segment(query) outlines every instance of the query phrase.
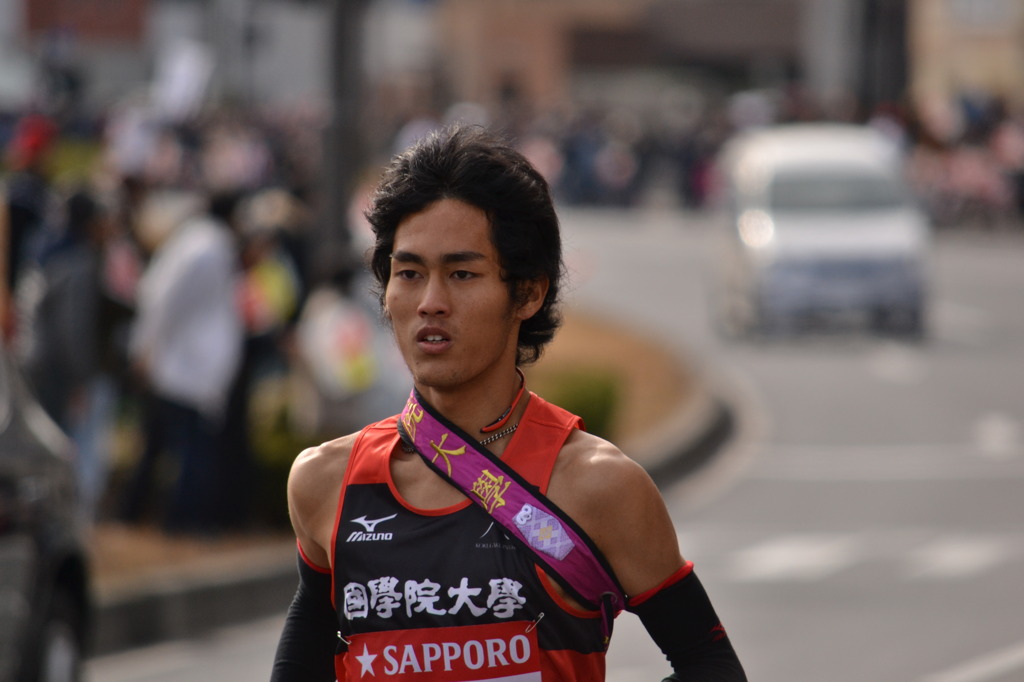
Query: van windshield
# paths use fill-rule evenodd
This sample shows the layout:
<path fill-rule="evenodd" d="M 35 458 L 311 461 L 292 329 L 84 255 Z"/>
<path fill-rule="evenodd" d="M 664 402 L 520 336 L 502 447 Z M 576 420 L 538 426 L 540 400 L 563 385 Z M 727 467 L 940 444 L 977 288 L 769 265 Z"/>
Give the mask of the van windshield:
<path fill-rule="evenodd" d="M 896 178 L 861 172 L 834 171 L 816 172 L 802 171 L 798 173 L 781 173 L 774 178 L 768 189 L 768 205 L 775 210 L 817 211 L 822 210 L 854 211 L 901 207 L 907 203 L 904 187 Z"/>

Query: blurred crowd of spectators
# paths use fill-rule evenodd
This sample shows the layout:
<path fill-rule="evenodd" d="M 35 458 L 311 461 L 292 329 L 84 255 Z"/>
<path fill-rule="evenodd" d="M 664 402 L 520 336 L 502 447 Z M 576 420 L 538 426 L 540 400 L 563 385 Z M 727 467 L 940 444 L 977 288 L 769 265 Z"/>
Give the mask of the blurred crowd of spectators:
<path fill-rule="evenodd" d="M 964 97 L 953 106 L 938 106 L 920 111 L 904 112 L 894 108 L 879 111 L 875 120 L 895 132 L 904 142 L 908 163 L 907 168 L 910 184 L 938 227 L 997 228 L 1019 228 L 1024 217 L 1024 112 L 1015 110 L 999 98 L 977 94 Z"/>
<path fill-rule="evenodd" d="M 738 131 L 749 127 L 797 122 L 830 121 L 874 125 L 890 136 L 905 153 L 908 184 L 938 227 L 1016 227 L 1024 218 L 1024 111 L 1016 110 L 999 98 L 976 93 L 951 102 L 944 101 L 916 108 L 899 103 L 883 103 L 868 111 L 852 106 L 817 107 L 797 86 L 790 89 L 743 91 L 718 100 L 677 98 L 674 108 L 660 104 L 643 111 L 627 106 L 585 107 L 569 112 L 549 112 L 533 117 L 495 117 L 461 104 L 432 118 L 420 118 L 409 125 L 415 133 L 469 112 L 475 120 L 511 130 L 529 158 L 546 174 L 561 204 L 628 207 L 654 204 L 699 209 L 706 208 L 715 191 L 714 161 L 723 143 Z M 398 135 L 401 141 L 414 135 Z"/>
<path fill-rule="evenodd" d="M 52 154 L 68 130 L 42 113 L 18 114 L 0 129 L 4 150 L 0 228 L 0 315 L 6 347 L 20 359 L 44 407 L 76 443 L 86 513 L 131 522 L 156 521 L 168 531 L 194 533 L 244 526 L 253 519 L 260 444 L 251 416 L 263 385 L 287 395 L 289 426 L 307 435 L 355 426 L 399 408 L 407 388 L 401 364 L 382 328 L 365 277 L 348 263 L 315 278 L 309 262 L 316 243 L 324 119 L 306 110 L 268 116 L 227 108 L 172 122 L 156 120 L 130 100 L 111 109 L 91 132 L 96 151 L 76 174 L 54 168 Z M 455 118 L 506 128 L 550 181 L 558 201 L 570 205 L 633 207 L 657 201 L 699 210 L 709 202 L 715 153 L 730 134 L 746 126 L 822 118 L 791 95 L 744 93 L 719 106 L 649 117 L 619 109 L 500 119 L 475 105 L 459 104 L 440 114 L 411 117 L 386 135 L 390 145 L 374 157 L 383 160 L 434 127 Z M 881 106 L 859 120 L 882 129 L 905 149 L 909 181 L 938 224 L 1018 224 L 1024 209 L 1024 121 L 998 101 L 975 97 L 941 111 L 913 112 L 894 106 Z M 369 245 L 358 207 L 366 197 L 357 192 L 349 219 L 356 251 Z M 128 412 L 134 421 L 138 440 L 115 446 L 112 427 Z M 286 467 L 299 442 L 288 441 L 282 467 Z M 114 466 L 122 468 L 116 489 L 108 484 Z M 126 461 L 111 461 L 115 450 L 129 451 Z"/>
<path fill-rule="evenodd" d="M 876 126 L 892 138 L 904 152 L 908 185 L 938 227 L 955 226 L 964 228 L 1019 227 L 1024 219 L 1024 111 L 1014 110 L 1001 99 L 978 94 L 920 109 L 884 102 L 870 111 L 860 112 L 854 107 L 829 113 L 811 105 L 797 91 L 742 92 L 723 101 L 719 107 L 705 107 L 697 116 L 644 118 L 620 111 L 591 111 L 556 125 L 543 118 L 525 135 L 563 202 L 574 204 L 634 206 L 649 201 L 653 193 L 673 204 L 697 210 L 706 206 L 714 194 L 714 159 L 723 142 L 740 130 L 752 126 L 811 121 L 836 121 Z"/>
<path fill-rule="evenodd" d="M 156 523 L 169 533 L 206 534 L 251 524 L 259 485 L 251 411 L 255 394 L 264 382 L 276 381 L 277 393 L 286 393 L 296 364 L 312 367 L 305 393 L 327 394 L 311 406 L 361 395 L 368 404 L 386 366 L 373 301 L 354 292 L 352 263 L 344 263 L 323 282 L 315 282 L 309 272 L 313 214 L 309 194 L 318 174 L 320 125 L 301 116 L 260 120 L 235 111 L 215 113 L 177 124 L 157 124 L 137 107 L 111 111 L 94 141 L 95 149 L 82 169 L 57 168 L 62 131 L 54 120 L 38 112 L 18 117 L 6 141 L 2 187 L 3 286 L 0 295 L 5 347 L 20 361 L 43 407 L 74 441 L 85 513 L 94 519 L 108 517 L 131 523 Z M 307 435 L 323 426 L 305 414 L 305 424 Z M 112 454 L 121 449 L 126 457 L 116 462 Z M 283 491 L 273 502 L 283 506 Z"/>

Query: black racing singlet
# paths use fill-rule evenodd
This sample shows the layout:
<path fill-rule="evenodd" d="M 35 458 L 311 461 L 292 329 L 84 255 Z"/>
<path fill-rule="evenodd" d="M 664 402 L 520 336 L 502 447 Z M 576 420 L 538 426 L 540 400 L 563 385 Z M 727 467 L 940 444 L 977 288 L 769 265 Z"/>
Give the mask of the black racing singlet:
<path fill-rule="evenodd" d="M 390 475 L 389 458 L 399 441 L 394 417 L 363 429 L 352 450 L 342 490 L 334 538 L 334 597 L 348 650 L 339 661 L 339 679 L 356 680 L 375 678 L 431 682 L 474 682 L 488 680 L 515 682 L 563 682 L 605 679 L 604 643 L 598 613 L 576 610 L 553 592 L 550 581 L 539 573 L 531 553 L 515 546 L 481 509 L 467 501 L 444 509 L 419 510 L 402 500 Z M 559 450 L 581 420 L 533 394 L 519 426 L 502 457 L 540 490 L 545 491 Z"/>

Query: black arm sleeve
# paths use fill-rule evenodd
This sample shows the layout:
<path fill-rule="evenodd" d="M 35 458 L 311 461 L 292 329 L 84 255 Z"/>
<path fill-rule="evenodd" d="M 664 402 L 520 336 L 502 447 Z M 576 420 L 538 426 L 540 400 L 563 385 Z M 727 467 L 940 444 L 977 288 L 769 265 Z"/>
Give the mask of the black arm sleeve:
<path fill-rule="evenodd" d="M 688 575 L 660 590 L 637 605 L 630 605 L 627 609 L 637 615 L 654 641 L 666 656 L 675 673 L 664 681 L 695 682 L 743 682 L 747 679 L 742 666 L 704 588 L 692 570 Z"/>
<path fill-rule="evenodd" d="M 299 575 L 299 585 L 289 609 L 276 652 L 270 682 L 335 682 L 334 655 L 338 646 L 338 623 L 331 601 L 331 575 L 315 571 L 300 555 L 298 559 Z"/>

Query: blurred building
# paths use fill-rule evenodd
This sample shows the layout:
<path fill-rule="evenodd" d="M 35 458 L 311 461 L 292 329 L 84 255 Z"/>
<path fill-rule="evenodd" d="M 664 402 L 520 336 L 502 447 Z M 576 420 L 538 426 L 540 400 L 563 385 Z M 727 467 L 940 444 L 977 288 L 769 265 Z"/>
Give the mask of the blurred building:
<path fill-rule="evenodd" d="M 911 0 L 913 20 L 908 34 L 912 58 L 910 68 L 911 94 L 915 102 L 949 101 L 959 97 L 983 93 L 1003 98 L 1019 109 L 1024 106 L 1024 3 L 1020 0 Z"/>
<path fill-rule="evenodd" d="M 148 0 L 47 0 L 33 0 L 24 4 L 26 30 L 31 35 L 44 35 L 56 32 L 73 31 L 89 37 L 90 41 L 102 42 L 108 44 L 124 43 L 129 44 L 137 43 L 142 39 L 146 15 L 150 4 Z"/>
<path fill-rule="evenodd" d="M 640 97 L 664 92 L 667 82 L 683 83 L 713 92 L 785 87 L 799 81 L 814 98 L 831 104 L 868 93 L 868 81 L 875 76 L 863 54 L 870 42 L 876 40 L 869 10 L 880 0 L 654 0 L 625 3 L 617 0 L 563 0 L 556 2 L 509 0 L 481 3 L 470 0 L 449 0 L 440 3 L 441 57 L 462 96 L 495 104 L 516 95 L 548 107 L 568 98 L 578 102 L 610 95 Z M 884 36 L 895 43 L 891 51 L 897 73 L 903 72 L 903 35 Z M 905 84 L 900 81 L 886 85 L 897 92 Z"/>
<path fill-rule="evenodd" d="M 1024 1 L 1006 0 L 368 0 L 364 65 L 374 86 L 435 101 L 475 101 L 489 106 L 547 108 L 615 93 L 621 100 L 638 100 L 664 92 L 668 84 L 683 84 L 713 92 L 787 87 L 797 83 L 810 98 L 829 108 L 857 103 L 864 109 L 911 94 L 915 98 L 954 98 L 964 91 L 982 89 L 1015 101 L 1024 97 Z M 89 106 L 101 106 L 150 80 L 183 38 L 205 47 L 214 66 L 209 87 L 219 96 L 250 103 L 288 103 L 329 98 L 331 12 L 348 0 L 0 0 L 0 52 L 14 47 L 45 59 L 72 65 L 82 73 L 81 96 Z"/>
<path fill-rule="evenodd" d="M 60 108 L 73 108 L 84 104 L 88 91 L 94 92 L 98 99 L 115 96 L 127 85 L 145 77 L 145 70 L 138 57 L 146 38 L 146 26 L 152 3 L 148 0 L 0 0 L 0 47 L 7 58 L 24 62 L 31 59 L 32 80 L 24 83 L 20 92 L 8 92 L 13 101 L 5 101 L 5 105 L 24 104 L 25 100 L 37 102 L 42 98 L 59 101 Z"/>

